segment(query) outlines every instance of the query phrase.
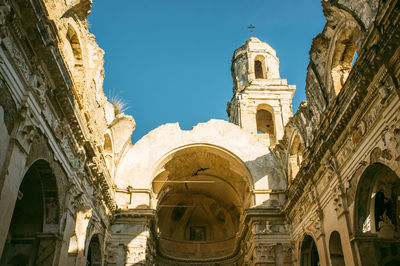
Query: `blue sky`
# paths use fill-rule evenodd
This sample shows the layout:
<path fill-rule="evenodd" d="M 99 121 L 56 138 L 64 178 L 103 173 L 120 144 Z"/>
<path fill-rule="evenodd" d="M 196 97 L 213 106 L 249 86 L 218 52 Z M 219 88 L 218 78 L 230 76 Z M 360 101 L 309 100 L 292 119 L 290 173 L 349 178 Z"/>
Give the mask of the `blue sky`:
<path fill-rule="evenodd" d="M 247 28 L 249 24 L 256 25 L 255 36 L 271 45 L 277 52 L 280 63 L 280 76 L 298 87 L 293 100 L 293 111 L 305 98 L 304 88 L 307 67 L 309 60 L 308 54 L 313 37 L 321 32 L 325 23 L 320 2 L 313 0 L 136 0 L 94 0 L 92 11 L 88 18 L 91 32 L 95 34 L 97 43 L 105 52 L 105 74 L 104 91 L 108 97 L 114 96 L 123 99 L 127 106 L 125 113 L 132 115 L 136 121 L 136 129 L 133 135 L 133 143 L 161 124 L 179 122 L 182 129 L 190 129 L 199 122 L 205 122 L 213 118 L 227 120 L 226 103 L 232 98 L 232 80 L 230 68 L 233 51 L 238 48 L 251 36 Z"/>

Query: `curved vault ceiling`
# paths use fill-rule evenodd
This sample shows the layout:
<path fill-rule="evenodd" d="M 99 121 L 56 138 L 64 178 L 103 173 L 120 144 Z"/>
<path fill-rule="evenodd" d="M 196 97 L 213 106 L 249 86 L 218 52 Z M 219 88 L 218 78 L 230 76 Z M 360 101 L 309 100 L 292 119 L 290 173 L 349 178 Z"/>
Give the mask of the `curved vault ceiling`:
<path fill-rule="evenodd" d="M 184 259 L 189 257 L 194 260 L 215 259 L 233 255 L 237 244 L 237 233 L 239 229 L 241 216 L 244 210 L 251 204 L 250 189 L 248 182 L 250 178 L 246 167 L 237 159 L 223 151 L 213 148 L 200 146 L 182 149 L 170 155 L 162 162 L 156 170 L 157 174 L 152 183 L 154 192 L 157 196 L 157 206 L 159 239 L 159 251 L 164 255 L 171 258 Z"/>

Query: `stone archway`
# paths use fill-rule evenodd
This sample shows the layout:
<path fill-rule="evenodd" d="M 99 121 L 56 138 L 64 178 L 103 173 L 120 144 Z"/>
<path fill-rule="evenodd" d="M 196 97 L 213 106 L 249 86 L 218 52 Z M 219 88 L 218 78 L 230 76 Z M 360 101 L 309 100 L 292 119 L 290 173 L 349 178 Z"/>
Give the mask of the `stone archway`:
<path fill-rule="evenodd" d="M 57 233 L 59 218 L 59 213 L 58 194 L 56 180 L 48 163 L 43 160 L 37 160 L 27 171 L 19 188 L 18 196 L 9 229 L 8 238 L 0 262 L 1 265 L 52 265 L 57 248 Z"/>
<path fill-rule="evenodd" d="M 120 209 L 113 231 L 112 248 L 116 252 L 125 253 L 128 263 L 138 263 L 144 261 L 154 261 L 162 265 L 187 265 L 216 263 L 230 265 L 238 262 L 240 266 L 245 258 L 241 260 L 244 253 L 251 257 L 253 246 L 243 251 L 244 241 L 252 243 L 254 235 L 245 225 L 251 223 L 264 208 L 272 208 L 277 231 L 283 225 L 282 221 L 276 221 L 279 215 L 274 212 L 284 199 L 280 193 L 269 193 L 273 190 L 282 191 L 286 186 L 286 181 L 273 153 L 269 149 L 258 137 L 243 130 L 238 126 L 222 120 L 212 120 L 199 124 L 191 130 L 181 130 L 178 124 L 166 124 L 152 131 L 132 146 L 122 155 L 116 170 L 116 201 Z M 184 228 L 178 228 L 184 219 L 186 222 Z M 257 209 L 250 216 L 247 209 Z M 181 252 L 189 247 L 192 253 Z M 125 232 L 123 238 L 116 232 Z M 107 259 L 114 263 L 118 258 Z M 194 246 L 199 247 L 199 251 L 194 252 Z"/>
<path fill-rule="evenodd" d="M 181 263 L 197 263 L 207 261 L 218 261 L 222 262 L 228 257 L 233 257 L 237 255 L 239 240 L 237 234 L 242 226 L 241 222 L 244 216 L 244 210 L 252 205 L 253 200 L 250 194 L 251 186 L 249 182 L 250 175 L 244 164 L 237 158 L 221 149 L 207 145 L 197 144 L 176 150 L 159 163 L 155 170 L 155 176 L 152 183 L 154 193 L 157 199 L 157 212 L 158 222 L 157 227 L 159 231 L 158 244 L 160 256 Z"/>
<path fill-rule="evenodd" d="M 379 163 L 374 163 L 365 170 L 357 186 L 355 220 L 357 233 L 361 234 L 366 233 L 371 233 L 376 234 L 380 237 L 390 239 L 397 235 L 399 222 L 398 213 L 398 197 L 400 194 L 400 180 L 396 173 L 386 165 Z"/>
<path fill-rule="evenodd" d="M 87 256 L 87 265 L 90 266 L 101 266 L 102 264 L 102 256 L 101 247 L 100 243 L 99 238 L 97 235 L 93 235 L 91 239 L 88 247 Z"/>
<path fill-rule="evenodd" d="M 303 240 L 301 246 L 300 265 L 303 266 L 318 266 L 320 261 L 317 248 L 314 240 L 310 235 L 306 235 Z"/>
<path fill-rule="evenodd" d="M 400 180 L 397 174 L 390 167 L 378 162 L 368 166 L 363 173 L 357 185 L 355 201 L 354 223 L 356 231 L 355 243 L 357 244 L 360 258 L 362 264 L 371 263 L 378 265 L 386 265 L 387 260 L 390 266 L 390 261 L 398 262 L 398 252 L 400 245 L 398 241 L 399 234 L 399 223 L 400 223 L 398 206 L 400 205 L 399 194 L 400 196 Z"/>

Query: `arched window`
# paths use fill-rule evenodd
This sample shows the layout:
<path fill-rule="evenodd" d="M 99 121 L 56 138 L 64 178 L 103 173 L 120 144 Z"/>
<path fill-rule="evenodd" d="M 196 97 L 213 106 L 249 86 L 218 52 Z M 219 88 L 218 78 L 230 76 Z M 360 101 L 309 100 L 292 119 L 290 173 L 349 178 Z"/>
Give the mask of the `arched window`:
<path fill-rule="evenodd" d="M 77 34 L 73 28 L 69 25 L 68 28 L 66 37 L 69 42 L 73 54 L 74 64 L 72 65 L 77 66 L 82 66 L 82 56 L 81 47 Z"/>
<path fill-rule="evenodd" d="M 271 134 L 269 135 L 274 135 L 274 122 L 272 114 L 270 111 L 262 109 L 261 109 L 257 111 L 256 116 L 257 128 L 257 132 L 261 134 L 266 133 Z"/>
<path fill-rule="evenodd" d="M 319 257 L 316 245 L 312 237 L 308 235 L 307 234 L 303 240 L 301 247 L 300 264 L 302 266 L 316 266 L 320 265 L 319 262 Z"/>
<path fill-rule="evenodd" d="M 104 137 L 104 157 L 108 168 L 111 174 L 112 174 L 114 166 L 113 154 L 113 150 L 111 138 L 109 134 L 105 134 Z"/>
<path fill-rule="evenodd" d="M 332 266 L 341 266 L 345 265 L 345 264 L 342 247 L 341 242 L 340 234 L 336 231 L 335 231 L 333 232 L 332 233 L 329 242 L 329 247 L 331 263 Z"/>
<path fill-rule="evenodd" d="M 255 78 L 258 79 L 265 79 L 266 77 L 265 65 L 264 63 L 265 59 L 263 56 L 259 55 L 255 57 L 254 66 Z"/>
<path fill-rule="evenodd" d="M 374 233 L 381 237 L 393 238 L 395 235 L 399 235 L 399 210 L 398 212 L 400 189 L 400 180 L 394 171 L 393 171 L 388 167 L 379 163 L 375 163 L 367 168 L 364 172 L 357 187 L 356 206 L 356 225 L 358 233 Z"/>
<path fill-rule="evenodd" d="M 293 140 L 292 144 L 290 148 L 289 159 L 290 179 L 293 180 L 296 176 L 299 170 L 302 161 L 303 155 L 303 146 L 299 135 L 296 135 Z"/>
<path fill-rule="evenodd" d="M 275 143 L 275 125 L 274 118 L 273 113 L 274 115 L 273 109 L 270 105 L 262 104 L 258 106 L 256 116 L 256 120 L 257 134 L 258 132 L 260 138 L 265 139 L 270 142 L 266 144 L 268 145 L 274 145 Z"/>
<path fill-rule="evenodd" d="M 82 50 L 77 33 L 76 32 L 71 25 L 68 25 L 68 28 L 66 36 L 68 43 L 66 48 L 65 59 L 68 65 L 73 77 L 74 82 L 74 86 L 76 89 L 76 93 L 81 97 L 83 97 L 82 92 L 82 86 L 84 86 L 83 82 L 85 81 L 85 72 L 83 63 Z"/>
<path fill-rule="evenodd" d="M 255 63 L 255 73 L 256 79 L 261 79 L 265 78 L 263 76 L 262 67 L 262 63 L 258 60 L 256 60 Z"/>
<path fill-rule="evenodd" d="M 349 29 L 344 31 L 338 39 L 335 44 L 335 48 L 332 59 L 331 74 L 333 85 L 334 90 L 336 95 L 339 93 L 347 78 L 349 74 L 353 64 L 353 60 L 356 52 L 356 45 L 354 40 L 353 31 Z"/>

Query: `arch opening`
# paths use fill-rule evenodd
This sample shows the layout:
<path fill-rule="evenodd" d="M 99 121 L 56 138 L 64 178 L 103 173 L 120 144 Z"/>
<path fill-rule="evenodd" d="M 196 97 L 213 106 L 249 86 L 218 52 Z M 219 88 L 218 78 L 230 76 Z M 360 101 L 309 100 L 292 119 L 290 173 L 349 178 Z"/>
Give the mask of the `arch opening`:
<path fill-rule="evenodd" d="M 174 260 L 178 260 L 190 258 L 194 261 L 201 261 L 213 259 L 221 259 L 235 253 L 238 247 L 237 233 L 241 225 L 240 222 L 244 214 L 244 210 L 252 204 L 250 193 L 249 174 L 246 167 L 240 162 L 224 151 L 208 146 L 199 145 L 181 149 L 168 156 L 158 167 L 152 185 L 157 198 L 157 210 L 159 235 L 157 240 L 160 253 Z"/>
<path fill-rule="evenodd" d="M 81 93 L 85 75 L 85 71 L 83 63 L 82 48 L 81 44 L 79 40 L 78 35 L 71 25 L 68 25 L 67 33 L 66 34 L 66 38 L 68 42 L 66 52 L 66 57 L 69 67 L 72 72 L 74 80 L 75 86 L 80 97 L 82 97 Z"/>
<path fill-rule="evenodd" d="M 91 239 L 90 243 L 88 247 L 87 260 L 87 265 L 90 266 L 101 266 L 102 264 L 102 256 L 101 247 L 99 239 L 97 235 L 94 235 Z"/>
<path fill-rule="evenodd" d="M 341 242 L 340 234 L 336 231 L 332 232 L 329 242 L 329 246 L 330 256 L 332 266 L 340 266 L 345 265 L 344 257 Z"/>
<path fill-rule="evenodd" d="M 265 61 L 265 60 L 264 56 L 258 55 L 255 58 L 254 63 L 254 67 L 255 79 L 266 79 Z"/>
<path fill-rule="evenodd" d="M 303 157 L 303 145 L 301 139 L 299 135 L 296 135 L 293 140 L 289 152 L 289 161 L 290 177 L 290 181 L 294 179 L 296 176 L 300 168 Z"/>
<path fill-rule="evenodd" d="M 109 134 L 105 134 L 104 137 L 104 147 L 103 145 L 104 152 L 104 156 L 107 167 L 111 175 L 113 176 L 114 170 L 114 158 L 113 147 L 110 135 Z"/>
<path fill-rule="evenodd" d="M 56 181 L 49 164 L 43 160 L 39 160 L 32 165 L 28 170 L 25 175 L 20 186 L 8 234 L 7 240 L 0 262 L 1 265 L 52 265 L 56 247 L 59 216 L 58 195 Z M 45 239 L 40 236 L 46 235 Z M 48 247 L 43 250 L 43 246 Z"/>
<path fill-rule="evenodd" d="M 259 106 L 258 106 L 256 114 L 256 124 L 258 136 L 267 139 L 269 139 L 270 144 L 274 144 L 275 142 L 275 129 L 274 112 L 272 107 L 268 105 L 263 104 Z"/>
<path fill-rule="evenodd" d="M 320 262 L 317 248 L 315 242 L 311 236 L 307 235 L 306 235 L 302 242 L 301 248 L 300 261 L 301 259 L 300 264 L 302 266 L 318 266 Z"/>
<path fill-rule="evenodd" d="M 71 50 L 72 50 L 74 66 L 81 66 L 82 64 L 82 56 L 81 47 L 77 34 L 73 28 L 69 25 L 68 28 L 67 32 L 66 37 L 70 45 Z"/>
<path fill-rule="evenodd" d="M 354 63 L 353 60 L 355 57 L 357 47 L 354 38 L 354 33 L 352 29 L 347 29 L 342 33 L 338 39 L 335 44 L 334 53 L 332 58 L 331 71 L 331 76 L 333 84 L 334 91 L 337 96 L 347 79 Z"/>
<path fill-rule="evenodd" d="M 357 232 L 362 233 L 370 233 L 377 234 L 378 237 L 388 238 L 392 238 L 399 235 L 399 212 L 398 208 L 399 204 L 400 186 L 400 180 L 396 173 L 388 167 L 380 163 L 376 163 L 369 166 L 362 175 L 357 188 L 356 203 L 356 224 Z"/>

